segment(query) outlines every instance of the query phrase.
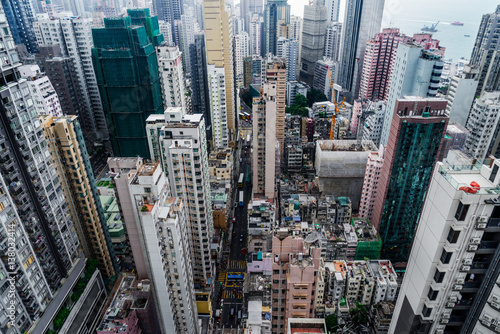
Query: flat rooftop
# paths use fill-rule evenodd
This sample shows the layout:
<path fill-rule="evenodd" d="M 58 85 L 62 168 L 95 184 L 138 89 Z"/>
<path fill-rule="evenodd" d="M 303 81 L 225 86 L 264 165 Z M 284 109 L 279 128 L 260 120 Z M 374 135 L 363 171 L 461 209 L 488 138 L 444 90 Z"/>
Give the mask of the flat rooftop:
<path fill-rule="evenodd" d="M 147 163 L 143 164 L 137 175 L 140 176 L 152 176 L 154 173 L 159 164 L 160 163 Z"/>
<path fill-rule="evenodd" d="M 318 144 L 322 151 L 325 152 L 354 151 L 378 151 L 374 143 L 370 140 L 365 140 L 361 141 L 360 147 L 357 140 L 319 140 Z"/>

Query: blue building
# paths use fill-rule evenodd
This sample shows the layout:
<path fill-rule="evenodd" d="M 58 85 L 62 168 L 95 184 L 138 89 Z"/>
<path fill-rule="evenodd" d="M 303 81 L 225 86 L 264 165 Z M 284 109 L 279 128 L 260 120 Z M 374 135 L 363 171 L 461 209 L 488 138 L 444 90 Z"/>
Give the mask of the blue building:
<path fill-rule="evenodd" d="M 32 5 L 29 0 L 1 0 L 8 23 L 14 40 L 15 44 L 24 44 L 30 53 L 38 53 L 38 46 L 33 26 L 35 19 Z"/>

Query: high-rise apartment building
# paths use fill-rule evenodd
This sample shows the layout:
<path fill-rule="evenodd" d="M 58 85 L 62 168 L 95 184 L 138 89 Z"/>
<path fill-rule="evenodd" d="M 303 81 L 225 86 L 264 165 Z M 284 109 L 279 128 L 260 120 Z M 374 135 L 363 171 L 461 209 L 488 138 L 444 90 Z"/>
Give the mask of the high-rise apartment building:
<path fill-rule="evenodd" d="M 328 101 L 332 101 L 332 95 L 330 78 L 333 80 L 338 69 L 338 63 L 333 62 L 331 59 L 325 58 L 323 60 L 319 60 L 315 63 L 314 68 L 314 77 L 312 85 L 313 89 L 319 90 L 320 92 L 324 93 L 328 100 Z"/>
<path fill-rule="evenodd" d="M 390 129 L 397 99 L 406 96 L 435 97 L 439 86 L 440 78 L 443 67 L 443 61 L 439 56 L 431 52 L 423 50 L 423 47 L 412 44 L 400 43 L 398 47 L 392 73 L 383 126 L 381 135 L 380 144 L 384 145 L 388 144 Z"/>
<path fill-rule="evenodd" d="M 249 31 L 250 55 L 261 55 L 262 37 L 263 24 L 263 20 L 262 15 L 254 14 L 251 18 L 250 22 Z"/>
<path fill-rule="evenodd" d="M 373 224 L 378 231 L 383 244 L 381 258 L 392 260 L 393 265 L 404 267 L 407 261 L 430 180 L 434 166 L 439 156 L 448 120 L 445 111 L 447 102 L 443 99 L 435 98 L 405 97 L 397 100 L 391 126 L 391 132 L 382 167 L 372 219 Z"/>
<path fill-rule="evenodd" d="M 282 26 L 288 27 L 290 23 L 290 6 L 287 2 L 287 0 L 270 0 L 265 4 L 264 15 L 264 47 L 262 51 L 262 56 L 265 56 L 269 53 L 276 55 L 277 49 L 277 40 L 280 35 L 280 31 Z"/>
<path fill-rule="evenodd" d="M 277 89 L 275 84 L 266 81 L 263 86 L 260 98 L 254 98 L 252 108 L 253 129 L 252 144 L 253 150 L 252 165 L 253 177 L 253 191 L 255 195 L 261 195 L 271 199 L 275 198 L 276 171 L 279 170 L 277 155 L 279 155 L 279 146 L 276 134 L 277 98 Z"/>
<path fill-rule="evenodd" d="M 499 242 L 498 226 L 500 218 L 500 203 L 498 199 L 500 161 L 488 159 L 473 165 L 461 166 L 438 163 L 434 171 L 420 218 L 407 268 L 395 307 L 389 333 L 495 333 L 500 315 L 498 311 L 499 281 L 499 273 L 500 269 L 498 260 Z"/>
<path fill-rule="evenodd" d="M 174 24 L 176 20 L 181 20 L 181 16 L 183 13 L 181 0 L 173 0 L 169 1 L 157 0 L 152 0 L 153 10 L 154 14 L 159 18 L 157 19 L 170 23 L 170 27 L 172 32 L 171 36 L 173 41 L 179 40 L 181 37 L 176 35 L 176 29 L 174 29 Z"/>
<path fill-rule="evenodd" d="M 313 0 L 311 5 L 304 6 L 304 15 L 302 28 L 301 49 L 301 59 L 300 80 L 311 86 L 312 86 L 314 78 L 314 69 L 316 61 L 322 59 L 325 46 L 324 42 L 326 29 L 327 17 L 326 7 L 321 4 L 320 0 Z"/>
<path fill-rule="evenodd" d="M 1 72 L 5 85 L 2 91 L 2 99 L 0 117 L 0 136 L 1 158 L 0 169 L 5 181 L 9 186 L 9 196 L 15 201 L 19 217 L 28 233 L 27 238 L 22 242 L 37 245 L 34 249 L 35 254 L 44 265 L 42 269 L 51 289 L 36 301 L 31 301 L 27 310 L 31 317 L 39 315 L 47 303 L 45 297 L 51 298 L 78 259 L 79 243 L 74 231 L 74 223 L 69 215 L 68 206 L 62 193 L 61 185 L 51 161 L 49 152 L 42 135 L 33 101 L 26 79 L 19 79 L 15 74 L 20 64 L 17 57 L 13 57 L 15 51 L 12 36 L 8 34 L 3 36 L 5 47 L 0 53 L 1 58 L 8 60 L 9 65 L 2 66 Z M 8 31 L 8 25 L 4 15 L 0 15 L 0 28 L 4 31 Z"/>
<path fill-rule="evenodd" d="M 287 87 L 286 91 L 287 93 L 286 102 L 289 106 L 294 104 L 296 95 L 300 94 L 301 95 L 305 97 L 307 96 L 307 92 L 309 87 L 297 81 L 287 81 Z"/>
<path fill-rule="evenodd" d="M 376 199 L 378 194 L 380 177 L 383 165 L 385 148 L 381 146 L 378 152 L 370 152 L 368 157 L 361 198 L 359 212 L 360 217 L 367 218 L 371 220 Z"/>
<path fill-rule="evenodd" d="M 295 39 L 298 43 L 298 55 L 297 60 L 298 62 L 300 58 L 301 60 L 301 55 L 302 33 L 302 29 L 303 21 L 302 17 L 300 17 L 292 15 L 290 21 L 288 32 L 288 38 L 291 39 Z M 297 72 L 299 69 L 298 67 Z"/>
<path fill-rule="evenodd" d="M 236 75 L 235 80 L 236 84 L 236 88 L 243 86 L 243 82 L 244 68 L 243 64 L 244 62 L 244 58 L 250 55 L 249 42 L 249 36 L 246 32 L 242 32 L 239 34 L 234 36 L 234 55 L 235 73 Z"/>
<path fill-rule="evenodd" d="M 318 304 L 322 302 L 324 287 L 324 264 L 321 254 L 318 239 L 311 235 L 309 236 L 288 236 L 282 237 L 274 236 L 272 239 L 272 251 L 273 255 L 272 270 L 272 334 L 282 333 L 285 325 L 289 319 L 299 317 L 314 317 L 317 313 L 316 308 Z M 312 237 L 313 243 L 308 237 Z"/>
<path fill-rule="evenodd" d="M 469 116 L 469 115 L 475 96 L 478 84 L 478 82 L 475 78 L 479 67 L 475 66 L 466 65 L 461 75 L 452 76 L 449 82 L 448 91 L 446 97 L 448 102 L 447 109 L 447 113 L 450 117 L 450 122 L 457 123 L 465 127 Z"/>
<path fill-rule="evenodd" d="M 165 108 L 170 107 L 179 107 L 186 108 L 184 79 L 181 54 L 178 47 L 174 45 L 168 45 L 164 43 L 156 48 L 158 64 L 163 100 Z"/>
<path fill-rule="evenodd" d="M 163 20 L 159 20 L 159 27 L 160 35 L 161 33 L 164 37 L 164 41 L 168 44 L 170 45 L 174 42 L 172 34 L 172 30 L 171 23 Z"/>
<path fill-rule="evenodd" d="M 231 26 L 230 13 L 226 12 L 224 0 L 204 0 L 204 7 L 206 55 L 209 97 L 211 114 L 212 138 L 213 147 L 222 148 L 234 145 L 236 140 L 236 132 L 237 128 L 234 89 L 234 77 Z"/>
<path fill-rule="evenodd" d="M 341 39 L 342 23 L 338 22 L 328 22 L 326 28 L 325 38 L 324 45 L 324 56 L 331 59 L 336 62 L 340 61 L 339 60 L 340 46 Z"/>
<path fill-rule="evenodd" d="M 264 66 L 265 76 L 266 82 L 270 82 L 275 86 L 276 90 L 275 98 L 276 102 L 276 128 L 275 133 L 279 146 L 280 154 L 283 154 L 284 146 L 285 117 L 286 97 L 286 82 L 287 70 L 286 63 L 283 59 L 275 58 L 268 58 Z"/>
<path fill-rule="evenodd" d="M 24 44 L 30 53 L 36 53 L 38 50 L 37 40 L 33 28 L 35 20 L 35 14 L 33 10 L 32 3 L 28 0 L 2 0 L 1 2 L 13 39 L 10 43 L 20 44 Z"/>
<path fill-rule="evenodd" d="M 337 83 L 342 86 L 343 90 L 348 102 L 351 103 L 358 95 L 362 67 L 364 62 L 364 58 L 366 43 L 370 38 L 380 31 L 383 11 L 385 0 L 376 0 L 372 1 L 354 0 L 347 3 L 343 25 L 342 42 L 341 41 L 342 48 L 340 58 L 340 70 L 337 79 Z"/>
<path fill-rule="evenodd" d="M 371 107 L 367 112 L 366 117 L 361 116 L 365 119 L 362 129 L 362 140 L 371 140 L 377 147 L 380 143 L 381 135 L 384 119 L 386 104 L 384 101 L 378 101 L 376 102 L 372 102 Z"/>
<path fill-rule="evenodd" d="M 161 333 L 189 334 L 198 332 L 198 325 L 191 266 L 192 262 L 188 246 L 188 233 L 189 227 L 188 220 L 182 199 L 170 196 L 170 190 L 168 181 L 159 163 L 147 163 L 143 164 L 139 162 L 136 170 L 131 170 L 126 174 L 119 173 L 115 177 L 123 178 L 127 181 L 122 190 L 128 189 L 129 193 L 128 197 L 123 193 L 126 200 L 130 204 L 134 215 L 128 218 L 134 221 L 133 225 L 137 226 L 137 234 L 145 256 L 142 260 L 146 265 L 154 293 L 154 300 L 159 317 Z M 115 166 L 119 167 L 121 158 L 113 158 L 116 162 Z"/>
<path fill-rule="evenodd" d="M 485 91 L 479 98 L 476 98 L 470 111 L 466 126 L 469 133 L 467 137 L 464 149 L 464 153 L 475 159 L 483 159 L 491 155 L 497 154 L 500 142 L 500 91 L 492 92 Z"/>
<path fill-rule="evenodd" d="M 74 222 L 77 233 L 87 257 L 99 260 L 99 268 L 105 277 L 110 278 L 120 271 L 111 241 L 102 206 L 98 195 L 97 188 L 81 129 L 76 116 L 55 117 L 51 116 L 42 116 L 40 120 L 43 133 L 55 167 L 65 197 L 68 201 L 69 211 Z"/>
<path fill-rule="evenodd" d="M 191 66 L 190 61 L 190 47 L 189 49 L 190 44 L 194 43 L 194 35 L 196 31 L 196 21 L 193 15 L 181 15 L 181 25 L 180 38 L 181 42 L 179 46 L 182 53 L 183 68 L 185 73 L 189 75 Z"/>
<path fill-rule="evenodd" d="M 262 0 L 242 0 L 240 3 L 240 16 L 244 22 L 244 30 L 249 33 L 252 20 L 255 15 L 262 15 L 264 10 L 264 4 Z"/>
<path fill-rule="evenodd" d="M 340 10 L 340 1 L 338 0 L 324 0 L 324 4 L 327 9 L 327 19 L 329 23 L 339 22 Z"/>
<path fill-rule="evenodd" d="M 45 74 L 41 72 L 38 65 L 24 65 L 19 67 L 19 73 L 21 77 L 27 79 L 31 95 L 34 100 L 34 104 L 38 115 L 45 115 L 47 114 L 55 116 L 62 116 L 63 111 L 62 111 L 60 102 L 57 94 L 50 80 Z"/>
<path fill-rule="evenodd" d="M 364 61 L 362 69 L 359 93 L 359 98 L 372 100 L 376 99 L 380 100 L 384 100 L 388 99 L 390 83 L 397 51 L 399 43 L 405 43 L 411 40 L 411 38 L 399 32 L 398 28 L 391 28 L 387 29 L 383 29 L 382 33 L 378 33 L 366 43 L 366 47 L 364 57 Z"/>
<path fill-rule="evenodd" d="M 500 44 L 498 40 L 498 31 L 500 28 L 500 5 L 498 5 L 494 13 L 483 15 L 479 28 L 470 61 L 470 65 L 477 65 L 479 68 L 479 74 L 478 79 L 479 83 L 477 88 L 476 95 L 480 94 L 484 91 L 496 91 L 500 90 L 500 66 L 497 65 L 500 63 Z"/>
<path fill-rule="evenodd" d="M 190 228 L 189 241 L 191 256 L 193 263 L 193 276 L 195 288 L 205 290 L 210 290 L 214 275 L 214 269 L 212 265 L 210 245 L 213 234 L 213 224 L 212 205 L 210 193 L 208 157 L 205 125 L 202 114 L 184 115 L 182 108 L 168 108 L 164 114 L 150 116 L 147 120 L 147 129 L 149 145 L 151 156 L 155 161 L 159 161 L 170 182 L 171 193 L 177 197 L 182 198 L 189 213 Z"/>
<path fill-rule="evenodd" d="M 157 17 L 149 17 L 149 9 L 135 10 L 128 9 L 128 17 L 105 18 L 103 28 L 94 28 L 92 32 L 94 43 L 92 54 L 97 80 L 107 120 L 111 143 L 115 156 L 138 156 L 149 158 L 149 152 L 145 127 L 146 118 L 151 114 L 163 112 L 163 105 L 157 58 L 154 47 L 160 45 L 163 40 L 162 36 L 159 32 Z M 127 38 L 117 38 L 120 36 L 127 36 Z"/>
<path fill-rule="evenodd" d="M 280 37 L 277 42 L 277 57 L 286 59 L 287 74 L 286 81 L 295 81 L 296 79 L 297 70 L 298 50 L 299 46 L 297 40 L 284 38 L 285 37 Z"/>
<path fill-rule="evenodd" d="M 78 80 L 77 93 L 82 104 L 78 113 L 80 123 L 86 132 L 86 135 L 91 136 L 92 140 L 101 139 L 107 140 L 109 138 L 108 129 L 92 60 L 91 50 L 93 46 L 91 29 L 93 20 L 84 18 L 73 18 L 67 17 L 60 19 L 54 19 L 38 20 L 34 26 L 36 37 L 39 45 L 48 47 L 58 45 L 62 56 L 71 58 L 74 62 L 74 66 Z M 44 69 L 48 74 L 52 68 Z"/>
<path fill-rule="evenodd" d="M 202 114 L 206 124 L 207 138 L 209 142 L 212 138 L 211 116 L 210 111 L 210 99 L 208 87 L 208 81 L 205 44 L 205 37 L 203 33 L 195 34 L 194 43 L 189 46 L 190 50 L 191 76 L 191 84 L 192 96 L 191 94 L 192 109 L 194 114 Z"/>

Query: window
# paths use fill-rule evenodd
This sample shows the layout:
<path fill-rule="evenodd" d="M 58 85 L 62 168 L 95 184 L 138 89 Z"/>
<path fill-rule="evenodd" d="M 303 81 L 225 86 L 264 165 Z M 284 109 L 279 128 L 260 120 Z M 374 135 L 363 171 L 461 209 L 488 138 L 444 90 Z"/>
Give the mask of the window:
<path fill-rule="evenodd" d="M 438 295 L 438 291 L 433 290 L 430 286 L 427 297 L 432 301 L 436 300 L 436 299 Z"/>
<path fill-rule="evenodd" d="M 422 316 L 425 317 L 429 317 L 431 315 L 432 309 L 433 308 L 428 308 L 425 304 L 422 311 Z"/>
<path fill-rule="evenodd" d="M 452 228 L 451 227 L 447 238 L 447 239 L 449 243 L 453 244 L 457 243 L 458 237 L 459 239 L 460 231 L 456 231 Z"/>
<path fill-rule="evenodd" d="M 489 179 L 492 182 L 494 182 L 495 179 L 499 169 L 499 166 L 495 164 L 493 168 L 492 172 Z"/>
<path fill-rule="evenodd" d="M 455 217 L 458 221 L 464 221 L 468 211 L 470 205 L 467 204 L 465 205 L 460 202 L 456 212 Z"/>
<path fill-rule="evenodd" d="M 445 273 L 446 272 L 440 272 L 437 268 L 434 275 L 434 281 L 437 283 L 442 283 L 444 279 Z"/>
<path fill-rule="evenodd" d="M 452 252 L 448 252 L 445 250 L 443 250 L 442 254 L 440 259 L 441 263 L 446 264 L 448 264 L 450 261 L 453 253 Z"/>

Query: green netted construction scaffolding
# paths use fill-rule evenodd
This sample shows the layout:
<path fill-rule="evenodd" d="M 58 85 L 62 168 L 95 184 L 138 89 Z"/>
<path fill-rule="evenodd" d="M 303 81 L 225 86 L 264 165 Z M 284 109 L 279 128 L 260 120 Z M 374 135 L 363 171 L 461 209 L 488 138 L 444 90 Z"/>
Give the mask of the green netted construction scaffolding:
<path fill-rule="evenodd" d="M 382 245 L 381 239 L 380 238 L 371 224 L 368 219 L 364 218 L 353 218 L 351 221 L 351 225 L 353 226 L 357 236 L 358 240 L 355 256 L 355 260 L 367 260 L 365 259 L 375 260 L 379 259 Z"/>

